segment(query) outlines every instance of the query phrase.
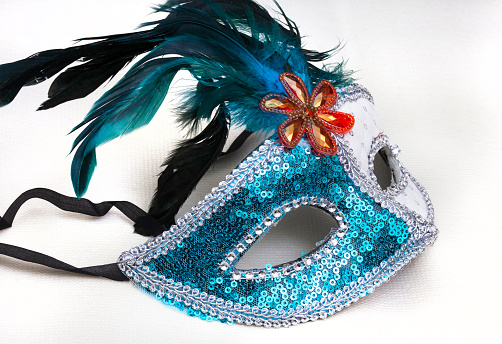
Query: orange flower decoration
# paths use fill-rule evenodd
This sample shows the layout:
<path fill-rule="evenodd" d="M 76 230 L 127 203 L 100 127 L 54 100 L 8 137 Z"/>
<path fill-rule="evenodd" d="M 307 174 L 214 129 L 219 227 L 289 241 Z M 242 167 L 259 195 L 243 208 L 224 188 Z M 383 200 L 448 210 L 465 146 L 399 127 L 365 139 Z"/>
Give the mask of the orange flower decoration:
<path fill-rule="evenodd" d="M 282 73 L 279 78 L 289 98 L 281 95 L 273 94 L 266 95 L 260 102 L 260 108 L 267 112 L 284 114 L 290 116 L 278 128 L 278 134 L 287 148 L 294 148 L 306 132 L 309 140 L 315 151 L 320 154 L 332 155 L 337 152 L 336 144 L 330 135 L 330 131 L 341 133 L 349 132 L 354 124 L 354 117 L 347 113 L 329 110 L 332 105 L 336 102 L 337 94 L 333 85 L 325 80 L 318 83 L 310 96 L 304 83 L 298 76 L 290 73 Z"/>

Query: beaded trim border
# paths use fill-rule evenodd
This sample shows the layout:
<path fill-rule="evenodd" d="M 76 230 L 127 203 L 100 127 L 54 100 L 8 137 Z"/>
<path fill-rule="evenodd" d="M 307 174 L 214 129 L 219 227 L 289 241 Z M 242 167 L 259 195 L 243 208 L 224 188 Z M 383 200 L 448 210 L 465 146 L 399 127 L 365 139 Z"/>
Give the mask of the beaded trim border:
<path fill-rule="evenodd" d="M 385 135 L 380 135 L 373 140 L 371 148 L 369 155 L 369 162 L 368 175 L 373 181 L 376 187 L 383 191 L 388 197 L 392 197 L 396 196 L 402 192 L 407 186 L 409 181 L 409 174 L 401 163 L 398 157 L 400 150 L 397 145 L 391 145 L 389 138 Z M 399 180 L 395 181 L 393 180 L 390 186 L 386 189 L 382 189 L 380 185 L 374 172 L 374 165 L 373 163 L 376 155 L 381 149 L 387 147 L 388 147 L 392 158 L 397 162 L 399 169 L 400 175 Z"/>
<path fill-rule="evenodd" d="M 149 272 L 147 265 L 133 271 L 134 283 L 148 292 L 156 294 L 159 298 L 165 297 L 182 303 L 186 306 L 218 318 L 241 324 L 271 327 L 285 327 L 319 319 L 323 319 L 347 306 L 374 291 L 374 289 L 390 278 L 434 240 L 431 235 L 426 235 L 419 241 L 412 241 L 402 245 L 388 260 L 358 279 L 358 283 L 354 282 L 320 301 L 315 301 L 305 307 L 299 306 L 295 310 L 284 311 L 270 310 L 227 301 L 178 282 L 158 276 L 155 272 Z M 132 269 L 125 267 L 126 274 Z"/>
<path fill-rule="evenodd" d="M 363 86 L 359 84 L 355 83 L 354 84 L 338 89 L 337 90 L 337 99 L 334 105 L 329 110 L 337 110 L 343 105 L 347 102 L 352 102 L 362 98 L 367 100 L 373 104 L 374 104 L 373 98 L 370 92 Z"/>

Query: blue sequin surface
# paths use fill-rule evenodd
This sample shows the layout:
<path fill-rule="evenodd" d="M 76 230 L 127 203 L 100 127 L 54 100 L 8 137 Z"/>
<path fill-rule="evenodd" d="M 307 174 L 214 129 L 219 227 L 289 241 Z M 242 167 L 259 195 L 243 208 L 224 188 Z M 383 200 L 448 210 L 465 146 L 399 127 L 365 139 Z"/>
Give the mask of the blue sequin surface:
<path fill-rule="evenodd" d="M 408 225 L 359 190 L 345 172 L 337 156 L 315 156 L 306 145 L 299 145 L 292 150 L 284 150 L 270 162 L 259 169 L 252 179 L 236 189 L 236 193 L 220 207 L 193 232 L 172 250 L 146 263 L 148 270 L 221 299 L 262 309 L 281 311 L 290 311 L 300 306 L 304 307 L 333 295 L 337 291 L 349 286 L 393 255 L 408 238 Z M 272 274 L 272 266 L 266 266 L 259 274 L 264 278 L 246 278 L 245 271 L 237 280 L 233 274 L 235 263 L 257 239 L 256 228 L 268 218 L 272 218 L 274 210 L 283 209 L 284 205 L 305 197 L 321 198 L 335 205 L 349 225 L 341 235 L 334 235 L 335 241 L 327 242 L 316 249 L 317 259 L 300 270 L 287 273 L 276 267 L 277 274 Z M 238 253 L 228 269 L 222 270 L 220 265 L 233 251 Z M 189 306 L 188 314 L 202 316 L 206 319 L 211 316 Z M 163 295 L 164 302 L 184 308 L 182 304 Z M 246 242 L 247 237 L 252 244 L 245 245 L 236 251 L 238 245 Z M 264 226 L 264 236 L 270 228 Z"/>

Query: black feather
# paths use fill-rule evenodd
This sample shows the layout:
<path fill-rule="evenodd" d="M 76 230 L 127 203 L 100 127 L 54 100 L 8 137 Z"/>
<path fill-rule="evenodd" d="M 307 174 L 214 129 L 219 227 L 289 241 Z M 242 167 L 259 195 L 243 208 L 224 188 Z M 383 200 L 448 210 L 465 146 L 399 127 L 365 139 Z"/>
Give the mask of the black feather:
<path fill-rule="evenodd" d="M 85 63 L 68 69 L 56 78 L 51 85 L 48 95 L 49 99 L 40 106 L 38 110 L 43 110 L 51 108 L 71 100 L 83 98 L 93 92 L 101 85 L 112 78 L 133 59 L 138 55 L 151 49 L 156 45 L 148 42 L 133 45 L 115 44 L 111 44 L 105 49 L 93 49 L 96 53 L 90 54 L 85 58 L 89 61 Z"/>
<path fill-rule="evenodd" d="M 229 127 L 229 118 L 226 110 L 222 105 L 217 111 L 216 115 L 206 128 L 198 135 L 190 139 L 180 142 L 177 147 L 169 156 L 164 164 L 165 168 L 158 180 L 158 186 L 157 191 L 151 203 L 149 213 L 159 220 L 160 222 L 168 228 L 175 223 L 174 217 L 180 208 L 189 196 L 202 177 L 220 156 L 228 135 Z M 144 233 L 144 229 L 136 227 L 136 231 Z"/>
<path fill-rule="evenodd" d="M 25 59 L 11 63 L 0 65 L 0 107 L 9 104 L 16 96 L 22 87 L 37 84 L 51 77 L 55 74 L 60 71 L 79 58 L 78 53 L 75 49 L 70 48 L 62 50 L 60 49 L 44 51 L 33 55 Z"/>

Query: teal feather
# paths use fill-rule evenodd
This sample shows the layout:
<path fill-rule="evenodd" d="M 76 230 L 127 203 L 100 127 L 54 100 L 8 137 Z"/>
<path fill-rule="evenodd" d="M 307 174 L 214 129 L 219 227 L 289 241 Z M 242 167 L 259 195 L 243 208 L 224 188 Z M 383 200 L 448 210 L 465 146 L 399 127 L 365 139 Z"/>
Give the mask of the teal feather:
<path fill-rule="evenodd" d="M 99 100 L 84 120 L 75 129 L 87 124 L 87 128 L 76 138 L 73 149 L 80 144 L 85 148 L 77 150 L 72 167 L 72 179 L 77 196 L 81 196 L 85 190 L 84 184 L 90 180 L 90 176 L 83 174 L 80 169 L 92 173 L 93 169 L 86 168 L 87 156 L 98 146 L 149 123 L 165 97 L 173 77 L 180 69 L 187 69 L 200 85 L 190 93 L 181 107 L 184 111 L 179 113 L 179 123 L 196 131 L 201 120 L 210 118 L 212 111 L 224 102 L 235 125 L 244 125 L 250 131 L 272 131 L 284 120 L 284 116 L 262 113 L 257 106 L 263 94 L 284 92 L 277 76 L 288 68 L 303 79 L 311 90 L 310 78 L 333 76 L 329 72 L 321 70 L 308 63 L 308 58 L 301 46 L 301 40 L 296 25 L 283 14 L 289 29 L 288 31 L 276 21 L 257 21 L 253 12 L 248 8 L 240 12 L 226 12 L 217 2 L 195 1 L 199 6 L 182 5 L 177 1 L 169 1 L 156 9 L 170 14 L 166 20 L 148 24 L 157 26 L 154 30 L 170 30 L 181 25 L 185 26 L 184 32 L 165 38 L 154 50 L 137 63 L 125 77 Z M 159 57 L 168 54 L 178 54 L 182 57 L 168 63 Z M 342 69 L 337 69 L 336 79 L 340 81 L 344 77 Z M 169 20 L 169 16 L 177 16 L 174 20 Z M 157 85 L 157 78 L 164 81 Z"/>
<path fill-rule="evenodd" d="M 171 82 L 179 68 L 184 65 L 180 58 L 175 59 L 156 59 L 145 63 L 140 66 L 133 67 L 118 84 L 109 91 L 96 103 L 87 116 L 83 123 L 92 121 L 77 138 L 74 143 L 72 150 L 80 144 L 79 149 L 76 151 L 72 165 L 71 173 L 74 190 L 78 198 L 85 193 L 96 164 L 95 151 L 96 147 L 113 139 L 131 132 L 149 123 L 164 100 Z M 89 162 L 95 165 L 92 168 L 88 166 Z M 84 124 L 80 124 L 75 130 Z"/>
<path fill-rule="evenodd" d="M 82 157 L 80 158 L 74 158 L 72 162 L 71 170 L 72 176 L 73 186 L 75 193 L 79 198 L 86 193 L 90 180 L 97 165 L 96 151 L 93 149 L 88 150 L 86 154 L 83 153 L 87 147 L 86 145 L 81 145 L 77 151 L 75 156 Z"/>

